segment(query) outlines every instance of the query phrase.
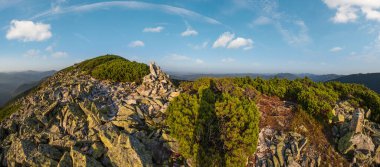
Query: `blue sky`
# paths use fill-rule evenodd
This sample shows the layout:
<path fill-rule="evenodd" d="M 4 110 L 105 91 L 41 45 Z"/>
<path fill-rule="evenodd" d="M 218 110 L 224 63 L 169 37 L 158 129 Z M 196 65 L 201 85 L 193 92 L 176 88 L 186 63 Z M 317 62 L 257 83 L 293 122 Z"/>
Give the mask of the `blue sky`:
<path fill-rule="evenodd" d="M 109 53 L 117 54 L 132 60 L 147 63 L 154 61 L 167 71 L 198 73 L 276 73 L 280 72 L 325 74 L 330 73 L 344 74 L 357 73 L 380 72 L 380 0 L 233 0 L 226 1 L 218 0 L 157 0 L 135 1 L 67 0 L 0 0 L 0 71 L 47 70 L 60 69 L 89 58 Z"/>

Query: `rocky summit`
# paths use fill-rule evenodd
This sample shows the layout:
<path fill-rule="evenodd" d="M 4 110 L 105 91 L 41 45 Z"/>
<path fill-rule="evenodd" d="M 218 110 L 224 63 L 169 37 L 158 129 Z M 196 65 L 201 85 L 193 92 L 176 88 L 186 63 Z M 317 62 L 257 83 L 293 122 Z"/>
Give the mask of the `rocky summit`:
<path fill-rule="evenodd" d="M 168 165 L 171 152 L 167 139 L 162 134 L 162 128 L 163 114 L 168 106 L 168 101 L 179 95 L 179 90 L 173 85 L 168 76 L 158 67 L 153 62 L 150 66 L 150 73 L 143 78 L 143 82 L 137 85 L 133 82 L 116 82 L 96 79 L 74 66 L 74 70 L 64 70 L 57 73 L 45 81 L 34 91 L 14 102 L 18 109 L 9 117 L 3 120 L 0 125 L 1 153 L 1 165 L 7 166 L 84 166 L 155 166 Z"/>

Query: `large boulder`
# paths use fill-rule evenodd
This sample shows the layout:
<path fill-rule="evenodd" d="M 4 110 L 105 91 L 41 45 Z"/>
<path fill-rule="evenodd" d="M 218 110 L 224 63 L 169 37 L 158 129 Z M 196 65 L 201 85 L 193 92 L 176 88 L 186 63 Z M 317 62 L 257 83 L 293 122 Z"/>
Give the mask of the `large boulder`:
<path fill-rule="evenodd" d="M 109 124 L 101 127 L 99 133 L 99 137 L 104 144 L 108 150 L 106 154 L 108 161 L 109 165 L 116 167 L 123 166 L 127 167 L 134 166 L 153 166 L 151 152 L 147 151 L 144 145 L 137 139 L 131 135 L 119 130 L 113 126 Z"/>
<path fill-rule="evenodd" d="M 338 144 L 338 148 L 341 153 L 346 154 L 350 151 L 353 150 L 366 151 L 373 152 L 375 147 L 375 146 L 372 141 L 372 139 L 368 136 L 360 133 L 358 134 L 354 134 L 353 132 L 349 132 L 340 139 Z"/>

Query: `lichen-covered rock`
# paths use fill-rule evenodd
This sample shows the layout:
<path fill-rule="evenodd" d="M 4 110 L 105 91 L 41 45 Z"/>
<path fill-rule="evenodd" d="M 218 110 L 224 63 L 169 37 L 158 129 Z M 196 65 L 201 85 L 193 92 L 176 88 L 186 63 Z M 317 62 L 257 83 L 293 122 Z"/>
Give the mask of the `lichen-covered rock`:
<path fill-rule="evenodd" d="M 73 163 L 69 152 L 65 152 L 61 158 L 58 164 L 58 167 L 72 167 Z"/>
<path fill-rule="evenodd" d="M 36 146 L 33 142 L 26 140 L 15 139 L 17 140 L 13 141 L 11 147 L 9 148 L 5 157 L 7 162 L 9 163 L 14 162 L 22 164 L 25 164 L 34 153 L 36 148 Z"/>
<path fill-rule="evenodd" d="M 95 167 L 100 167 L 104 166 L 102 164 L 91 157 L 81 153 L 82 152 L 77 151 L 74 149 L 72 149 L 70 153 L 70 154 L 73 164 L 74 167 L 90 167 L 88 166 Z"/>
<path fill-rule="evenodd" d="M 363 134 L 353 134 L 353 132 L 349 132 L 339 140 L 338 147 L 339 151 L 344 154 L 347 154 L 349 151 L 354 150 L 365 150 L 371 152 L 373 152 L 375 147 L 370 137 Z"/>
<path fill-rule="evenodd" d="M 354 149 L 354 145 L 352 144 L 351 139 L 352 138 L 354 134 L 351 132 L 348 133 L 341 138 L 339 139 L 338 148 L 339 151 L 344 154 L 348 153 L 349 151 Z"/>

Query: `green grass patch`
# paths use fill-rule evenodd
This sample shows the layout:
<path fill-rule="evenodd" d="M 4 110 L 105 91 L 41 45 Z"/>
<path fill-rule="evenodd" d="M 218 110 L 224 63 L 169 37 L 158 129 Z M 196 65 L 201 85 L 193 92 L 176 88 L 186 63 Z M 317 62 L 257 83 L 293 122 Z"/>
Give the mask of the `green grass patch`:
<path fill-rule="evenodd" d="M 21 105 L 19 104 L 13 103 L 11 104 L 10 104 L 0 109 L 0 121 L 1 121 L 8 117 L 13 113 L 19 110 L 19 109 Z"/>

